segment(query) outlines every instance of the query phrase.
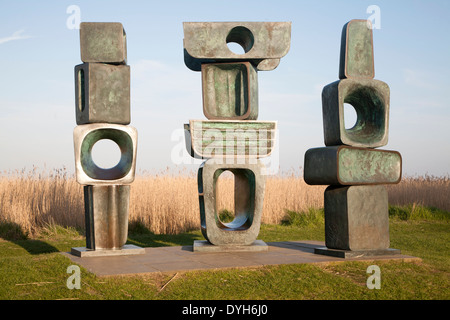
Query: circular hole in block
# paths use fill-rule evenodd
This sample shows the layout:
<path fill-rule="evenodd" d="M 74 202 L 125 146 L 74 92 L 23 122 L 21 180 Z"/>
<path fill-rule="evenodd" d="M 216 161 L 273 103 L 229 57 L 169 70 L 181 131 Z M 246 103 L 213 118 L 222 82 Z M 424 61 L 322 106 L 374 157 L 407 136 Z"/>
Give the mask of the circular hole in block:
<path fill-rule="evenodd" d="M 231 29 L 227 36 L 226 41 L 227 45 L 231 52 L 241 55 L 246 53 L 250 51 L 254 44 L 254 37 L 251 31 L 245 27 L 241 26 L 238 26 Z"/>
<path fill-rule="evenodd" d="M 351 104 L 345 103 L 344 104 L 344 121 L 345 129 L 348 129 L 346 130 L 353 128 L 356 124 L 357 118 L 357 114 L 355 109 Z"/>
<path fill-rule="evenodd" d="M 356 123 L 350 128 L 345 130 L 348 137 L 352 139 L 353 141 L 361 143 L 370 143 L 374 141 L 379 141 L 384 136 L 385 132 L 386 108 L 382 94 L 378 92 L 375 88 L 360 85 L 358 86 L 354 86 L 347 94 L 344 99 L 344 104 L 350 104 L 356 112 Z"/>
<path fill-rule="evenodd" d="M 222 193 L 224 188 L 217 188 L 217 180 L 223 172 L 228 171 L 234 175 L 234 185 L 228 186 L 234 188 L 234 195 L 232 192 L 228 192 L 229 196 L 232 193 L 230 201 L 234 200 L 234 217 L 232 220 L 229 212 L 227 222 L 222 222 L 217 209 L 217 201 L 216 204 L 216 219 L 218 227 L 224 230 L 233 230 L 231 231 L 247 230 L 252 225 L 255 205 L 255 175 L 250 169 L 221 169 L 216 171 L 216 179 L 215 188 L 216 202 L 219 197 L 219 192 Z M 233 180 L 229 178 L 228 175 L 228 180 Z M 221 218 L 224 220 L 225 216 Z M 227 178 L 225 175 L 225 181 Z"/>
<path fill-rule="evenodd" d="M 109 128 L 104 128 L 91 131 L 85 136 L 81 145 L 80 158 L 82 169 L 90 178 L 100 180 L 114 180 L 122 178 L 126 176 L 132 168 L 133 158 L 133 142 L 130 136 L 125 131 Z M 106 169 L 100 167 L 93 161 L 92 150 L 95 144 L 99 141 L 104 139 L 111 140 L 120 148 L 120 159 L 114 167 Z"/>
<path fill-rule="evenodd" d="M 113 168 L 120 162 L 121 154 L 119 146 L 113 141 L 108 139 L 101 139 L 95 143 L 92 149 L 92 157 L 95 164 L 99 167 L 105 169 Z"/>

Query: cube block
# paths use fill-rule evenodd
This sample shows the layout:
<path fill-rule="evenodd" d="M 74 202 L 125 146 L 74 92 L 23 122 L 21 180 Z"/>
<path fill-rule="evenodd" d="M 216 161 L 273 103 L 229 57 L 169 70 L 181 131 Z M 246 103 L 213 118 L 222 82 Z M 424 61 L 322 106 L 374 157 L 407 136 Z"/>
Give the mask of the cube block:
<path fill-rule="evenodd" d="M 126 65 L 113 65 L 97 63 L 85 63 L 80 65 L 75 66 L 75 84 L 76 120 L 77 124 L 102 123 L 129 124 L 131 120 L 130 109 L 130 67 Z"/>
<path fill-rule="evenodd" d="M 324 87 L 322 93 L 323 124 L 324 130 L 324 138 L 326 146 L 340 145 L 348 145 L 358 147 L 374 148 L 383 146 L 387 144 L 388 140 L 389 107 L 390 91 L 387 84 L 381 81 L 372 79 L 344 79 L 332 83 Z M 357 114 L 357 120 L 353 127 L 346 129 L 344 115 L 344 103 L 348 103 L 354 107 Z"/>
<path fill-rule="evenodd" d="M 256 120 L 258 116 L 258 85 L 257 72 L 254 66 L 248 62 L 238 62 L 236 63 L 224 63 L 202 64 L 202 71 L 203 101 L 203 111 L 205 116 L 209 119 L 218 120 L 216 119 L 229 120 Z"/>
<path fill-rule="evenodd" d="M 305 153 L 304 170 L 304 179 L 307 184 L 314 185 L 353 185 L 376 184 L 394 184 L 400 182 L 402 170 L 402 159 L 400 153 L 396 151 L 381 150 L 377 150 L 366 148 L 359 148 L 344 146 L 334 146 L 332 147 L 314 148 L 310 149 Z"/>
<path fill-rule="evenodd" d="M 376 250 L 389 248 L 390 241 L 389 236 L 388 194 L 385 186 L 378 185 L 376 186 L 358 186 L 336 187 L 331 186 L 326 189 L 324 198 L 325 220 L 325 243 L 327 248 L 346 250 Z"/>
<path fill-rule="evenodd" d="M 77 182 L 83 185 L 97 185 L 114 184 L 118 185 L 129 184 L 134 181 L 136 160 L 137 144 L 137 130 L 131 126 L 108 124 L 87 124 L 75 127 L 74 132 L 75 165 Z M 92 158 L 92 149 L 95 143 L 103 139 L 113 140 L 119 147 L 121 151 L 121 157 L 119 162 L 115 167 L 107 169 L 97 166 Z"/>
<path fill-rule="evenodd" d="M 374 70 L 373 35 L 370 20 L 352 20 L 344 25 L 342 33 L 341 44 L 340 69 L 339 74 L 339 79 L 352 78 L 373 79 L 375 71 Z"/>
<path fill-rule="evenodd" d="M 198 173 L 198 184 L 201 226 L 202 233 L 207 240 L 214 245 L 251 245 L 256 239 L 259 233 L 260 228 L 265 186 L 264 164 L 259 161 L 255 164 L 224 164 L 213 159 L 207 159 L 200 167 Z M 235 217 L 233 221 L 228 223 L 224 223 L 220 221 L 216 206 L 217 192 L 216 186 L 219 175 L 227 170 L 231 171 L 234 175 L 235 179 Z"/>
<path fill-rule="evenodd" d="M 127 58 L 126 33 L 121 23 L 109 22 L 105 23 L 101 22 L 82 22 L 80 25 L 80 40 L 81 60 L 84 62 L 105 63 L 116 64 L 126 64 Z"/>

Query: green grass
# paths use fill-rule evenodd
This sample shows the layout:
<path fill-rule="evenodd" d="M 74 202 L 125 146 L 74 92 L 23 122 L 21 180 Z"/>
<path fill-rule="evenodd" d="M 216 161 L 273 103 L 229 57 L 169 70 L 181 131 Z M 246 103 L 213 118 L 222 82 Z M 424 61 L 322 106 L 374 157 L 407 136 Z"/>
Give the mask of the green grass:
<path fill-rule="evenodd" d="M 186 299 L 278 299 L 282 300 L 295 299 L 362 299 L 415 300 L 432 299 L 450 299 L 450 224 L 450 214 L 432 208 L 410 207 L 390 207 L 390 225 L 391 247 L 401 249 L 402 253 L 422 258 L 422 262 L 409 262 L 391 261 L 330 263 L 326 265 L 300 264 L 217 270 L 101 278 L 82 269 L 80 290 L 69 290 L 66 285 L 67 277 L 67 267 L 74 263 L 59 253 L 74 247 L 86 245 L 80 230 L 55 226 L 47 226 L 38 235 L 31 237 L 21 232 L 19 226 L 0 224 L 0 299 L 45 299 L 80 299 L 97 300 L 142 299 L 163 300 Z M 287 212 L 286 217 L 281 225 L 262 225 L 259 238 L 267 242 L 290 240 L 324 240 L 323 210 L 310 210 L 305 213 Z M 199 230 L 176 235 L 155 235 L 139 224 L 130 225 L 129 242 L 142 246 L 192 245 L 193 240 L 203 239 Z M 367 267 L 373 263 L 381 268 L 381 290 L 371 290 L 366 287 Z"/>

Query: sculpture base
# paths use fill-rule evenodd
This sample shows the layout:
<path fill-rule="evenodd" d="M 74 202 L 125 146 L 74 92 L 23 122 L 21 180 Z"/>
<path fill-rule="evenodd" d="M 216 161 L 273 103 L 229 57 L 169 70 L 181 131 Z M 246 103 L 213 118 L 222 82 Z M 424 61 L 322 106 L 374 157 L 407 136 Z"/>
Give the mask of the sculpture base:
<path fill-rule="evenodd" d="M 314 254 L 319 254 L 342 258 L 357 258 L 361 257 L 380 256 L 384 256 L 397 255 L 402 253 L 399 249 L 390 249 L 392 248 L 385 249 L 363 250 L 358 250 L 354 251 L 350 250 L 332 249 L 325 247 L 314 248 Z"/>
<path fill-rule="evenodd" d="M 193 251 L 196 252 L 244 252 L 248 251 L 252 252 L 261 251 L 268 251 L 268 245 L 264 241 L 260 240 L 256 240 L 250 245 L 214 245 L 209 242 L 205 240 L 195 240 L 193 246 Z"/>
<path fill-rule="evenodd" d="M 143 254 L 145 253 L 145 249 L 137 246 L 128 244 L 129 245 L 124 245 L 121 249 L 113 250 L 95 250 L 89 249 L 85 247 L 77 247 L 71 248 L 71 254 L 82 258 L 85 257 L 96 257 L 115 256 L 132 255 Z"/>

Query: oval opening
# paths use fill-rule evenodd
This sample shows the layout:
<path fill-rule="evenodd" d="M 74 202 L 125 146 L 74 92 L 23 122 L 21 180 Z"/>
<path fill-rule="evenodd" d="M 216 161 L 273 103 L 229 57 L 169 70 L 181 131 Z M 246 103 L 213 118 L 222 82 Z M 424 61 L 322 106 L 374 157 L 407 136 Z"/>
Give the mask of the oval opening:
<path fill-rule="evenodd" d="M 109 139 L 102 139 L 97 141 L 92 148 L 92 159 L 95 164 L 99 167 L 105 169 L 109 169 L 114 167 L 118 165 L 121 159 L 121 151 L 118 145 L 113 141 Z"/>
<path fill-rule="evenodd" d="M 217 212 L 220 222 L 224 224 L 232 222 L 234 219 L 234 187 L 235 183 L 234 179 L 234 174 L 228 170 L 223 171 L 217 179 L 216 186 Z"/>
<path fill-rule="evenodd" d="M 352 105 L 348 103 L 344 103 L 344 121 L 345 129 L 349 130 L 355 126 L 357 121 L 357 114 L 355 109 Z"/>
<path fill-rule="evenodd" d="M 226 41 L 228 47 L 230 51 L 236 54 L 241 55 L 246 53 L 250 51 L 254 44 L 254 37 L 251 31 L 245 27 L 241 26 L 238 26 L 231 29 L 227 36 Z"/>

